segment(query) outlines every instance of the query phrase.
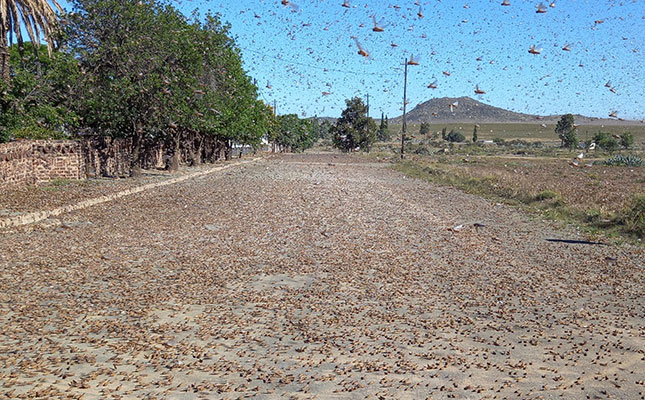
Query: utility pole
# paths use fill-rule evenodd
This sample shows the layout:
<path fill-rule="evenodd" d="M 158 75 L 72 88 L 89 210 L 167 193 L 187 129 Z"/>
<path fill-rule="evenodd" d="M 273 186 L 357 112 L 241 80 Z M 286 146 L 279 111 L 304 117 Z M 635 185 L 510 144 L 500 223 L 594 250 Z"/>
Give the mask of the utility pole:
<path fill-rule="evenodd" d="M 404 157 L 405 146 L 406 134 L 407 127 L 406 122 L 406 115 L 407 93 L 407 73 L 408 63 L 407 59 L 404 59 L 404 85 L 403 104 L 402 127 L 401 151 L 401 159 L 405 158 Z"/>
<path fill-rule="evenodd" d="M 369 102 L 369 93 L 366 94 L 367 100 L 367 116 L 369 119 L 369 113 L 370 109 Z"/>
<path fill-rule="evenodd" d="M 277 114 L 277 103 L 275 99 L 274 98 L 273 105 L 273 110 L 274 118 L 276 118 Z M 273 141 L 272 146 L 272 153 L 275 153 L 276 151 L 276 143 L 277 142 Z"/>

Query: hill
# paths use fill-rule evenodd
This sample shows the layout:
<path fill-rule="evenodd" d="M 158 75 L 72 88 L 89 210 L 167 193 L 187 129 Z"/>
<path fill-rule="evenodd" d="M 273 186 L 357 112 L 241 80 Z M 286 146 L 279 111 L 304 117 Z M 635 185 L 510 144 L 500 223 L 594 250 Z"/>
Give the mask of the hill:
<path fill-rule="evenodd" d="M 480 102 L 469 97 L 462 97 L 456 98 L 444 97 L 429 100 L 419 104 L 406 114 L 407 123 L 419 123 L 423 122 L 442 123 L 468 122 L 473 123 L 534 123 L 538 122 L 549 123 L 556 123 L 561 115 L 547 116 L 541 116 L 514 112 Z M 580 115 L 575 115 L 576 124 L 637 124 L 641 122 L 588 117 Z M 401 116 L 389 120 L 398 124 L 402 122 Z"/>

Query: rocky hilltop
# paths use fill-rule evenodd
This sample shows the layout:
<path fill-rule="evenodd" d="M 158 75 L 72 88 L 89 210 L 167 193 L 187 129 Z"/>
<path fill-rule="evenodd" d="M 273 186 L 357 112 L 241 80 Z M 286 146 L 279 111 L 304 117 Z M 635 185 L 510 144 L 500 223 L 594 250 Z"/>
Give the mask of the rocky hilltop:
<path fill-rule="evenodd" d="M 423 122 L 440 123 L 470 122 L 475 123 L 556 123 L 561 115 L 542 116 L 520 113 L 489 105 L 468 97 L 443 97 L 429 100 L 419 104 L 407 113 L 406 119 L 408 123 L 419 123 Z M 601 118 L 593 118 L 575 114 L 576 123 L 583 124 L 621 124 L 640 123 L 637 121 L 623 121 Z M 401 123 L 401 116 L 389 120 L 394 123 Z"/>

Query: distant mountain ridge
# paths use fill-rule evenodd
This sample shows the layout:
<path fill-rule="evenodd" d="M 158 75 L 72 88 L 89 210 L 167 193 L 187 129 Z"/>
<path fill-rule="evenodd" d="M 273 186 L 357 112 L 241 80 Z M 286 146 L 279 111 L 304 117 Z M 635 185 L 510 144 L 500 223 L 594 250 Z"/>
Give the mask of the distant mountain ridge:
<path fill-rule="evenodd" d="M 453 98 L 449 97 L 442 97 L 429 100 L 419 104 L 406 114 L 406 123 L 419 123 L 423 122 L 436 123 L 529 123 L 555 123 L 560 119 L 561 115 L 540 116 L 515 112 L 483 103 L 468 97 Z M 596 118 L 579 115 L 574 115 L 576 123 L 581 124 L 640 124 L 640 121 L 627 121 L 604 118 Z M 402 117 L 400 116 L 389 120 L 394 123 L 402 123 Z"/>

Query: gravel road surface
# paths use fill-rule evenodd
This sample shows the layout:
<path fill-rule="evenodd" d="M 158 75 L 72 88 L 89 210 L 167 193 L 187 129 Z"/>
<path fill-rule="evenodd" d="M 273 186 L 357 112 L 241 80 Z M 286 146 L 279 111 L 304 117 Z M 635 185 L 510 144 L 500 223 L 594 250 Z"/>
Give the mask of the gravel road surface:
<path fill-rule="evenodd" d="M 405 177 L 383 164 L 337 153 L 275 156 L 56 217 L 56 221 L 0 232 L 0 398 L 158 399 L 316 398 L 321 399 L 642 399 L 645 394 L 645 307 L 643 249 L 547 241 L 551 239 L 583 240 L 572 230 L 563 230 L 491 201 Z"/>

